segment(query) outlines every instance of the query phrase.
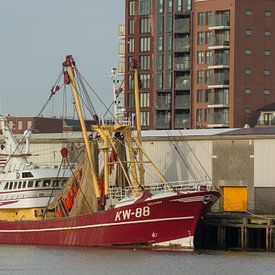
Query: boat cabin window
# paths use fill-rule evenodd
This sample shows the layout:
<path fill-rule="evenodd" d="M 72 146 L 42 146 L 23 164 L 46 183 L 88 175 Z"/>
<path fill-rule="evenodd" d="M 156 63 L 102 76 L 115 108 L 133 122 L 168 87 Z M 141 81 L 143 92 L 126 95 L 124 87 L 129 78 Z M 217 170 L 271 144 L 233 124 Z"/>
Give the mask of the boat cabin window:
<path fill-rule="evenodd" d="M 55 187 L 59 187 L 60 183 L 60 180 L 54 180 L 53 183 L 53 185 L 51 186 Z"/>
<path fill-rule="evenodd" d="M 5 185 L 4 190 L 7 190 L 9 185 L 9 183 L 8 181 Z"/>
<path fill-rule="evenodd" d="M 17 182 L 14 182 L 13 189 L 16 189 L 17 187 Z"/>
<path fill-rule="evenodd" d="M 28 187 L 33 187 L 33 181 L 29 181 L 28 183 Z"/>
<path fill-rule="evenodd" d="M 23 188 L 26 188 L 26 183 L 28 182 L 24 181 L 23 184 Z"/>
<path fill-rule="evenodd" d="M 32 173 L 30 172 L 22 172 L 22 178 L 28 178 L 33 177 Z"/>
<path fill-rule="evenodd" d="M 35 187 L 41 187 L 41 180 L 37 180 L 35 184 Z"/>
<path fill-rule="evenodd" d="M 22 184 L 21 180 L 18 185 L 18 188 L 21 189 Z"/>
<path fill-rule="evenodd" d="M 13 186 L 13 182 L 10 182 L 9 185 L 9 190 L 11 190 Z"/>
<path fill-rule="evenodd" d="M 43 187 L 49 187 L 50 185 L 50 180 L 44 180 L 43 183 Z"/>

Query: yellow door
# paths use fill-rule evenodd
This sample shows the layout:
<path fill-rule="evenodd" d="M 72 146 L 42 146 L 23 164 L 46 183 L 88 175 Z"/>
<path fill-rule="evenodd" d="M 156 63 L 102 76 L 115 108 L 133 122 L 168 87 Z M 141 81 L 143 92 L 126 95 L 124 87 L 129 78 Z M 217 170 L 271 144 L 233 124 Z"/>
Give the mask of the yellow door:
<path fill-rule="evenodd" d="M 247 210 L 247 187 L 234 187 L 230 186 L 232 187 L 224 187 L 224 205 L 223 210 L 225 211 L 238 212 L 242 212 Z"/>

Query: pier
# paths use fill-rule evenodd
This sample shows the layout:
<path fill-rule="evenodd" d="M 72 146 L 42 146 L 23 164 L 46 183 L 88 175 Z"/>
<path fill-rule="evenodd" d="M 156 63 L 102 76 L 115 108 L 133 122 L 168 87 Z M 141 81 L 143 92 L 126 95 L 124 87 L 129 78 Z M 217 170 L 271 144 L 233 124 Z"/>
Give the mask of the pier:
<path fill-rule="evenodd" d="M 251 215 L 244 213 L 207 213 L 202 219 L 197 231 L 195 238 L 195 245 L 196 249 L 214 249 L 233 250 L 256 251 L 275 251 L 275 217 Z"/>

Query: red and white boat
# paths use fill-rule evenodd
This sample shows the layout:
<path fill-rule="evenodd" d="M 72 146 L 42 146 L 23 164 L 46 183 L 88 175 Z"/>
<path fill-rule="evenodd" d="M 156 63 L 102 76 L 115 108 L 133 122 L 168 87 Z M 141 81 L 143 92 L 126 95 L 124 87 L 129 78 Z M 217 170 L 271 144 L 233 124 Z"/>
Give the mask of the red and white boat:
<path fill-rule="evenodd" d="M 139 122 L 138 81 L 138 74 L 136 66 L 133 66 L 135 81 L 137 131 L 135 137 L 132 125 L 122 122 L 116 125 L 104 125 L 100 124 L 93 126 L 90 134 L 87 133 L 82 111 L 77 87 L 81 81 L 74 81 L 79 74 L 72 56 L 67 56 L 63 65 L 64 83 L 71 85 L 83 133 L 84 140 L 86 147 L 86 157 L 82 164 L 64 188 L 62 194 L 58 195 L 46 213 L 51 213 L 51 215 L 46 215 L 40 220 L 0 221 L 0 243 L 47 245 L 94 246 L 102 246 L 106 247 L 119 246 L 177 249 L 193 249 L 193 240 L 196 228 L 202 215 L 221 197 L 219 191 L 212 189 L 211 185 L 204 183 L 188 184 L 184 183 L 175 185 L 168 182 L 142 149 L 142 145 Z M 160 185 L 151 186 L 144 184 L 144 166 L 148 162 L 154 167 L 162 182 Z M 117 176 L 115 180 L 111 180 L 114 174 Z M 62 153 L 66 158 L 66 149 Z M 53 95 L 57 89 L 53 88 Z M 104 164 L 100 166 L 100 159 Z"/>

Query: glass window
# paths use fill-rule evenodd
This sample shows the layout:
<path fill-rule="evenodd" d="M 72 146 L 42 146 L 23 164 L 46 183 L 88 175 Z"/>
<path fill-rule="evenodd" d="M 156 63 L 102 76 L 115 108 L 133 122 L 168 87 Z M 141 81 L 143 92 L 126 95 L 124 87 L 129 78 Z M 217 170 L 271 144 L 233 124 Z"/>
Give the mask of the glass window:
<path fill-rule="evenodd" d="M 166 13 L 172 13 L 172 0 L 166 0 Z"/>
<path fill-rule="evenodd" d="M 41 187 L 42 182 L 40 181 L 42 180 L 37 180 L 35 183 L 35 187 Z"/>
<path fill-rule="evenodd" d="M 212 51 L 205 51 L 205 63 L 209 65 L 211 65 L 212 61 Z"/>
<path fill-rule="evenodd" d="M 185 7 L 186 11 L 191 11 L 192 5 L 192 0 L 186 0 L 185 3 Z"/>
<path fill-rule="evenodd" d="M 163 1 L 165 0 L 158 0 L 157 3 L 157 9 L 159 14 L 162 14 L 163 12 L 163 5 L 164 7 Z"/>
<path fill-rule="evenodd" d="M 265 11 L 265 16 L 267 17 L 271 17 L 272 16 L 272 12 L 270 11 Z"/>
<path fill-rule="evenodd" d="M 163 16 L 158 16 L 157 19 L 157 33 L 163 33 Z"/>
<path fill-rule="evenodd" d="M 128 106 L 129 108 L 133 108 L 134 104 L 133 93 L 128 93 L 127 96 L 127 100 Z"/>
<path fill-rule="evenodd" d="M 175 12 L 180 12 L 178 13 L 182 12 L 182 0 L 175 0 L 174 3 L 174 8 Z"/>
<path fill-rule="evenodd" d="M 162 73 L 158 72 L 156 76 L 157 77 L 156 82 L 157 82 L 156 85 L 157 89 L 162 90 L 163 86 L 163 78 Z"/>
<path fill-rule="evenodd" d="M 17 187 L 17 182 L 14 182 L 13 189 L 16 189 Z"/>
<path fill-rule="evenodd" d="M 247 96 L 248 95 L 252 94 L 252 90 L 249 88 L 245 88 L 244 92 Z"/>
<path fill-rule="evenodd" d="M 172 21 L 172 15 L 167 15 L 166 18 L 166 32 L 172 32 L 172 26 L 173 28 Z"/>
<path fill-rule="evenodd" d="M 149 112 L 140 112 L 140 116 L 141 126 L 149 126 Z"/>
<path fill-rule="evenodd" d="M 134 38 L 129 38 L 128 41 L 128 51 L 129 53 L 134 52 Z"/>
<path fill-rule="evenodd" d="M 133 89 L 134 85 L 133 76 L 132 75 L 128 75 L 128 89 L 131 90 Z"/>
<path fill-rule="evenodd" d="M 205 40 L 205 44 L 207 45 L 211 44 L 212 36 L 212 32 L 211 31 L 207 31 L 206 34 Z"/>
<path fill-rule="evenodd" d="M 204 64 L 204 52 L 202 51 L 198 51 L 197 54 L 197 64 Z"/>
<path fill-rule="evenodd" d="M 162 70 L 163 68 L 163 59 L 162 54 L 157 54 L 156 63 L 157 70 Z"/>
<path fill-rule="evenodd" d="M 197 25 L 199 26 L 203 26 L 204 24 L 204 13 L 203 12 L 199 12 L 197 15 Z"/>
<path fill-rule="evenodd" d="M 151 1 L 149 0 L 139 0 L 139 15 L 141 15 L 150 14 L 151 10 Z"/>
<path fill-rule="evenodd" d="M 271 55 L 271 51 L 269 50 L 265 50 L 264 53 L 265 56 L 270 56 Z"/>
<path fill-rule="evenodd" d="M 13 182 L 10 182 L 9 185 L 9 189 L 10 191 L 13 187 Z"/>
<path fill-rule="evenodd" d="M 132 19 L 131 18 L 128 22 L 128 34 L 134 34 L 134 20 Z"/>
<path fill-rule="evenodd" d="M 203 71 L 202 70 L 198 70 L 197 73 L 197 82 L 198 84 L 203 83 Z"/>
<path fill-rule="evenodd" d="M 166 37 L 166 51 L 172 51 L 172 35 L 171 34 L 167 34 Z"/>
<path fill-rule="evenodd" d="M 134 1 L 130 1 L 129 4 L 129 15 L 131 16 L 135 15 L 135 2 Z"/>
<path fill-rule="evenodd" d="M 165 89 L 171 89 L 172 87 L 172 73 L 170 72 L 166 72 L 165 77 Z"/>
<path fill-rule="evenodd" d="M 166 54 L 166 62 L 165 66 L 166 70 L 171 70 L 172 68 L 172 54 Z"/>
<path fill-rule="evenodd" d="M 200 103 L 204 102 L 203 95 L 203 90 L 197 90 L 197 103 Z"/>
<path fill-rule="evenodd" d="M 252 54 L 252 50 L 250 49 L 245 49 L 245 55 L 251 55 Z"/>
<path fill-rule="evenodd" d="M 142 18 L 140 21 L 140 33 L 150 33 L 151 26 L 150 19 L 151 18 Z"/>
<path fill-rule="evenodd" d="M 251 108 L 250 107 L 246 107 L 245 110 L 245 114 L 251 114 Z"/>
<path fill-rule="evenodd" d="M 163 36 L 158 36 L 157 39 L 157 52 L 159 52 L 163 51 Z"/>
<path fill-rule="evenodd" d="M 18 129 L 21 130 L 23 129 L 23 121 L 18 121 Z"/>
<path fill-rule="evenodd" d="M 4 189 L 5 190 L 7 190 L 9 185 L 9 182 L 6 182 Z"/>
<path fill-rule="evenodd" d="M 264 89 L 264 95 L 270 95 L 270 90 L 268 89 Z"/>
<path fill-rule="evenodd" d="M 21 189 L 22 185 L 22 184 L 21 180 L 18 185 L 18 188 Z"/>
<path fill-rule="evenodd" d="M 270 74 L 270 70 L 269 69 L 265 69 L 264 71 L 264 75 L 267 76 L 271 75 Z"/>
<path fill-rule="evenodd" d="M 264 36 L 271 36 L 271 31 L 267 30 L 264 32 Z"/>
<path fill-rule="evenodd" d="M 140 51 L 142 52 L 146 51 L 150 51 L 150 37 L 143 37 L 141 38 L 140 39 Z"/>
<path fill-rule="evenodd" d="M 246 37 L 247 36 L 251 36 L 252 34 L 252 30 L 250 29 L 246 29 L 245 32 Z"/>
<path fill-rule="evenodd" d="M 150 101 L 149 103 L 150 95 L 149 93 L 140 93 L 140 107 L 149 107 Z"/>
<path fill-rule="evenodd" d="M 150 56 L 148 55 L 144 56 L 140 56 L 140 69 L 143 70 L 150 70 Z"/>
<path fill-rule="evenodd" d="M 252 70 L 250 69 L 245 69 L 245 74 L 247 75 L 251 75 L 252 74 Z"/>
<path fill-rule="evenodd" d="M 205 21 L 206 25 L 209 25 L 211 21 L 210 22 L 211 18 L 211 17 L 213 13 L 211 11 L 207 11 L 206 14 L 206 23 Z"/>
<path fill-rule="evenodd" d="M 205 92 L 205 100 L 206 104 L 208 102 L 210 102 L 211 94 L 211 89 L 206 89 Z"/>
<path fill-rule="evenodd" d="M 50 185 L 50 181 L 48 178 L 47 180 L 43 180 L 43 185 L 42 183 L 43 187 L 49 187 Z"/>
<path fill-rule="evenodd" d="M 197 35 L 197 44 L 199 45 L 203 45 L 204 43 L 204 32 L 198 32 Z"/>
<path fill-rule="evenodd" d="M 196 121 L 198 122 L 202 122 L 203 118 L 203 110 L 201 109 L 197 109 L 196 112 L 197 110 L 196 114 L 197 112 Z"/>
<path fill-rule="evenodd" d="M 210 84 L 211 80 L 211 74 L 212 76 L 211 71 L 212 70 L 206 70 L 205 73 L 205 83 L 206 83 Z"/>
<path fill-rule="evenodd" d="M 32 186 L 33 188 L 33 181 L 28 181 L 28 183 L 27 187 L 31 188 Z"/>
<path fill-rule="evenodd" d="M 144 89 L 150 88 L 150 75 L 148 74 L 140 74 L 140 79 L 142 86 L 143 90 Z"/>
<path fill-rule="evenodd" d="M 245 11 L 245 15 L 247 16 L 251 16 L 252 15 L 252 11 L 248 9 Z"/>

